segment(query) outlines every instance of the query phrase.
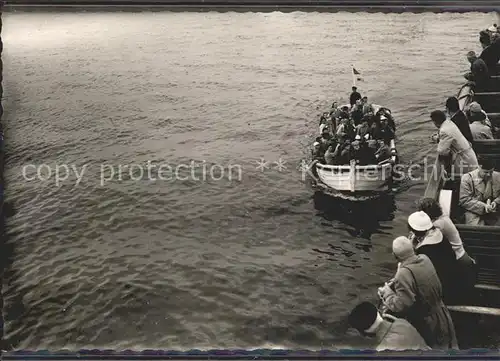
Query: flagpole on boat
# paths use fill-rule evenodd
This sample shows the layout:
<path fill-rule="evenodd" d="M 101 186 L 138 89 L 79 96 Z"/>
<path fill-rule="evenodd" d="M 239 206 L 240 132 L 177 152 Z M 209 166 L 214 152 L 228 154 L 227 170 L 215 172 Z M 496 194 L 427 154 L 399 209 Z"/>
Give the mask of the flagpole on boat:
<path fill-rule="evenodd" d="M 356 74 L 354 72 L 354 66 L 352 63 L 351 68 L 351 70 L 353 83 L 353 87 L 357 86 L 356 85 Z"/>

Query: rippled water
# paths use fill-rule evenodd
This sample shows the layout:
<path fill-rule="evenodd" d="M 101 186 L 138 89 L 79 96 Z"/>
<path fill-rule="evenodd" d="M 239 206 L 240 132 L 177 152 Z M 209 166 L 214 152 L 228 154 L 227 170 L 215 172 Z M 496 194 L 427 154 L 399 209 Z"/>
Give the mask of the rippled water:
<path fill-rule="evenodd" d="M 477 32 L 492 22 L 491 14 L 241 13 L 4 13 L 5 120 L 7 148 L 6 199 L 16 210 L 8 222 L 7 271 L 4 283 L 6 338 L 10 347 L 27 349 L 94 348 L 244 348 L 268 346 L 322 348 L 360 347 L 366 342 L 347 328 L 346 314 L 357 301 L 374 298 L 377 288 L 396 268 L 389 249 L 392 238 L 405 231 L 405 219 L 424 190 L 424 182 L 407 183 L 394 195 L 366 203 L 352 203 L 314 195 L 302 180 L 298 167 L 305 154 L 305 146 L 317 130 L 316 114 L 335 100 L 347 99 L 351 84 L 350 63 L 364 74 L 358 88 L 374 102 L 390 107 L 398 120 L 398 148 L 404 163 L 419 163 L 435 149 L 428 142 L 432 129 L 427 114 L 457 92 L 467 65 L 463 54 L 478 47 Z M 146 166 L 148 161 L 154 164 L 218 164 L 226 169 L 221 180 L 195 180 L 187 170 L 175 181 L 132 180 L 125 166 L 134 164 Z M 32 164 L 87 166 L 78 186 L 73 175 L 56 187 L 54 177 L 45 182 L 24 180 L 21 167 Z M 100 184 L 101 165 L 109 178 L 109 167 L 122 165 L 125 176 Z M 260 157 L 268 161 L 286 160 L 286 170 L 255 169 Z M 228 179 L 229 167 L 241 166 L 241 179 Z M 202 167 L 193 173 L 202 179 Z"/>

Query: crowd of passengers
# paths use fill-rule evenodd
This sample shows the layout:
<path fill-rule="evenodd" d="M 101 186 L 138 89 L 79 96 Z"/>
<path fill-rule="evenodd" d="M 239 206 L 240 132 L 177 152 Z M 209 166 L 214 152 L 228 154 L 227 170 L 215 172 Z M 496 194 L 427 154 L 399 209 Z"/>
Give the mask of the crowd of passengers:
<path fill-rule="evenodd" d="M 446 306 L 456 304 L 471 304 L 471 297 L 474 293 L 477 266 L 476 261 L 467 254 L 459 232 L 450 217 L 444 213 L 438 201 L 432 198 L 424 198 L 419 201 L 416 211 L 407 218 L 408 234 L 394 239 L 392 246 L 392 252 L 397 264 L 397 270 L 393 278 L 378 289 L 379 305 L 368 302 L 363 302 L 355 307 L 348 316 L 350 325 L 372 341 L 370 348 L 378 350 L 435 349 L 458 349 L 455 325 Z M 461 177 L 460 205 L 465 212 L 466 223 L 476 225 L 500 225 L 500 172 L 495 171 L 493 162 L 487 158 L 480 158 L 477 169 L 466 173 Z"/>
<path fill-rule="evenodd" d="M 491 76 L 497 74 L 497 65 L 500 60 L 500 28 L 496 24 L 488 29 L 480 32 L 479 39 L 482 49 L 479 57 L 474 50 L 467 53 L 467 58 L 471 65 L 470 70 L 465 76 L 476 92 L 489 91 L 492 85 Z"/>
<path fill-rule="evenodd" d="M 476 278 L 476 261 L 467 254 L 459 232 L 450 217 L 444 213 L 438 201 L 432 198 L 423 198 L 418 204 L 418 209 L 407 218 L 408 235 L 397 237 L 392 244 L 392 252 L 397 263 L 397 270 L 393 278 L 378 289 L 379 306 L 369 302 L 364 302 L 356 306 L 348 317 L 350 325 L 372 341 L 371 348 L 378 350 L 435 349 L 458 349 L 455 326 L 446 305 L 469 304 Z M 478 103 L 472 103 L 465 112 L 460 111 L 457 98 L 449 98 L 446 103 L 447 113 L 437 110 L 430 113 L 431 120 L 440 131 L 433 137 L 438 144 L 437 152 L 445 174 L 451 178 L 458 176 L 460 180 L 459 205 L 464 214 L 464 223 L 471 225 L 500 225 L 500 172 L 495 170 L 500 166 L 487 157 L 477 157 L 471 145 L 472 140 L 492 139 L 497 132 Z M 499 43 L 497 35 L 492 37 L 496 42 L 491 41 L 484 49 L 482 56 L 489 46 L 496 44 L 495 57 L 490 64 L 495 65 L 500 59 Z M 496 33 L 491 29 L 480 34 L 488 33 L 490 37 Z M 488 42 L 483 38 L 482 43 Z"/>
<path fill-rule="evenodd" d="M 367 97 L 362 97 L 357 88 L 353 86 L 350 98 L 350 106 L 345 106 L 338 108 L 333 103 L 331 111 L 323 114 L 320 120 L 320 133 L 313 145 L 313 158 L 320 163 L 330 165 L 348 165 L 354 159 L 357 165 L 371 165 L 386 161 L 391 158 L 390 142 L 395 137 L 395 126 L 393 118 L 389 110 L 385 108 L 381 108 L 375 111 L 373 105 L 369 103 Z"/>

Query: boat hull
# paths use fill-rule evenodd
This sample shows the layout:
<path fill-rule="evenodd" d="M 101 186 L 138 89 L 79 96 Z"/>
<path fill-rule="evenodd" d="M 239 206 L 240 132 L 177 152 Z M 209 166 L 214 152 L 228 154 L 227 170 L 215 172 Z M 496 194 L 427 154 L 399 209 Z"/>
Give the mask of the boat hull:
<path fill-rule="evenodd" d="M 371 192 L 384 191 L 388 190 L 392 181 L 393 167 L 397 160 L 397 156 L 394 139 L 390 145 L 391 153 L 394 155 L 384 163 L 364 166 L 355 165 L 353 162 L 349 165 L 329 165 L 318 163 L 315 164 L 317 179 L 320 182 L 326 187 L 336 191 L 345 192 Z"/>
<path fill-rule="evenodd" d="M 387 163 L 383 165 L 354 166 L 356 165 L 346 166 L 335 166 L 320 164 L 316 164 L 316 170 L 319 180 L 327 187 L 337 191 L 348 192 L 384 191 L 388 189 L 390 181 L 392 180 L 392 163 Z"/>

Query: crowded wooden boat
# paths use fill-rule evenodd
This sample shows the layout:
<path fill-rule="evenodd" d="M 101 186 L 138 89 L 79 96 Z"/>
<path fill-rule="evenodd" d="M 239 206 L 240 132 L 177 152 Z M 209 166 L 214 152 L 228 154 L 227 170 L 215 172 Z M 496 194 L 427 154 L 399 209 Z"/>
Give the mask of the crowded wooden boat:
<path fill-rule="evenodd" d="M 313 145 L 312 162 L 309 166 L 315 187 L 325 190 L 360 194 L 368 192 L 376 192 L 388 190 L 391 183 L 393 166 L 397 161 L 397 153 L 395 145 L 395 122 L 390 109 L 379 105 L 368 103 L 367 98 L 360 96 L 349 104 L 338 106 L 334 104 L 329 112 L 323 113 L 320 119 L 320 133 Z M 353 86 L 353 94 L 357 94 L 357 88 Z"/>

